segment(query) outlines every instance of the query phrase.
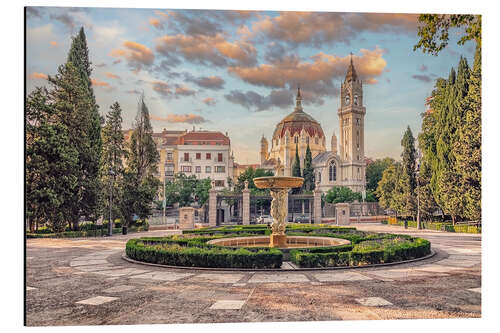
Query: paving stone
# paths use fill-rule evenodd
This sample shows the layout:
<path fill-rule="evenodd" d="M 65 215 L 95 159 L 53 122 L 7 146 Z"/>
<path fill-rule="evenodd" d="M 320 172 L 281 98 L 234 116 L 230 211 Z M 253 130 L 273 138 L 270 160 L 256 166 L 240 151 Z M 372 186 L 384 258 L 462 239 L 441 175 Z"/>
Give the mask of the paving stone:
<path fill-rule="evenodd" d="M 246 286 L 246 283 L 236 283 L 232 285 L 235 287 L 241 287 Z"/>
<path fill-rule="evenodd" d="M 75 266 L 95 265 L 107 264 L 108 262 L 107 260 L 103 259 L 91 259 L 89 260 L 73 260 L 70 262 L 70 266 L 74 267 Z"/>
<path fill-rule="evenodd" d="M 474 292 L 481 293 L 481 287 L 477 287 L 479 288 L 475 288 L 467 289 L 470 291 Z"/>
<path fill-rule="evenodd" d="M 114 277 L 129 275 L 136 275 L 148 272 L 147 270 L 144 270 L 132 268 L 125 268 L 123 269 L 119 269 L 102 271 L 94 272 L 97 274 L 109 276 Z"/>
<path fill-rule="evenodd" d="M 317 285 L 315 286 L 320 285 L 324 285 L 320 282 L 314 282 L 316 281 L 312 282 L 311 281 L 311 285 Z"/>
<path fill-rule="evenodd" d="M 371 280 L 372 278 L 363 275 L 358 273 L 352 272 L 330 272 L 328 273 L 321 273 L 313 274 L 314 277 L 318 280 L 324 282 L 329 282 L 350 281 Z"/>
<path fill-rule="evenodd" d="M 465 268 L 461 267 L 446 266 L 436 265 L 425 265 L 421 266 L 417 267 L 419 268 L 415 268 L 415 270 L 422 271 L 447 273 L 451 271 L 458 270 L 462 270 Z"/>
<path fill-rule="evenodd" d="M 82 266 L 76 266 L 77 269 L 81 271 L 88 272 L 92 272 L 108 270 L 115 269 L 123 269 L 124 267 L 111 264 L 107 263 L 109 264 L 100 265 Z"/>
<path fill-rule="evenodd" d="M 97 296 L 95 297 L 94 297 L 76 302 L 76 304 L 95 305 L 99 305 L 113 301 L 118 299 L 117 297 Z"/>
<path fill-rule="evenodd" d="M 257 273 L 250 278 L 248 282 L 251 283 L 269 283 L 296 282 L 311 282 L 306 276 L 302 274 L 290 273 L 279 273 L 273 274 Z"/>
<path fill-rule="evenodd" d="M 440 265 L 446 265 L 462 267 L 471 267 L 475 265 L 480 263 L 480 261 L 478 260 L 463 260 L 449 259 L 445 259 L 438 262 L 436 262 Z"/>
<path fill-rule="evenodd" d="M 391 281 L 395 279 L 409 278 L 425 276 L 432 275 L 432 273 L 423 271 L 418 271 L 411 269 L 395 269 L 393 270 L 381 270 L 366 272 L 368 273 L 382 279 L 382 280 Z"/>
<path fill-rule="evenodd" d="M 290 262 L 283 262 L 281 268 L 284 269 L 294 269 L 296 268 L 292 266 Z"/>
<path fill-rule="evenodd" d="M 37 288 L 28 286 L 27 285 L 26 290 L 35 290 L 39 288 Z"/>
<path fill-rule="evenodd" d="M 129 285 L 118 285 L 120 286 L 115 286 L 111 288 L 104 290 L 104 292 L 109 293 L 119 293 L 131 290 L 136 288 L 135 286 Z"/>
<path fill-rule="evenodd" d="M 189 273 L 165 272 L 150 272 L 145 274 L 137 275 L 136 275 L 131 278 L 138 279 L 136 278 L 143 279 L 149 279 L 165 281 L 174 281 L 187 277 L 194 275 L 195 274 Z"/>
<path fill-rule="evenodd" d="M 245 301 L 239 300 L 219 300 L 210 307 L 210 309 L 225 310 L 238 310 L 242 308 L 245 303 Z"/>
<path fill-rule="evenodd" d="M 217 274 L 203 273 L 195 276 L 189 279 L 189 281 L 198 282 L 220 283 L 228 283 L 232 284 L 237 282 L 245 275 L 241 274 Z"/>
<path fill-rule="evenodd" d="M 357 302 L 365 306 L 388 306 L 393 304 L 383 298 L 377 297 L 367 297 L 365 298 L 360 298 L 356 299 Z"/>

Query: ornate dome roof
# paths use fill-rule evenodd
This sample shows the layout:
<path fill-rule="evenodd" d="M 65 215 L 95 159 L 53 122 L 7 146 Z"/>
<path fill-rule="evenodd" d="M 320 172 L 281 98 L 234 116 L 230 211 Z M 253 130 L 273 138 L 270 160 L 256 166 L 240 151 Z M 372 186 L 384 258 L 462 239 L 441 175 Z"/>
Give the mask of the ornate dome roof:
<path fill-rule="evenodd" d="M 275 130 L 273 134 L 273 139 L 283 138 L 287 130 L 288 130 L 291 136 L 293 136 L 300 133 L 303 129 L 307 132 L 309 136 L 313 137 L 316 135 L 320 138 L 324 137 L 324 134 L 320 124 L 312 117 L 308 114 L 304 112 L 301 103 L 302 99 L 299 87 L 296 99 L 296 105 L 295 110 L 280 121 L 277 125 Z"/>

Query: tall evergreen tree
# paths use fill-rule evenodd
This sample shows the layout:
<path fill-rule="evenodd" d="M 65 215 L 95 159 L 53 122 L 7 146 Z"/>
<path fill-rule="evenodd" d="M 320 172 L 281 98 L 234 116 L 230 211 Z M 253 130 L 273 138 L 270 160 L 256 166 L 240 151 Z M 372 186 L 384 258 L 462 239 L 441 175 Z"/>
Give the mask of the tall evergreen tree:
<path fill-rule="evenodd" d="M 307 190 L 305 191 L 310 191 L 314 190 L 315 186 L 315 179 L 314 170 L 312 164 L 312 154 L 310 149 L 309 144 L 307 144 L 306 153 L 304 163 L 303 175 L 304 179 L 303 189 Z"/>
<path fill-rule="evenodd" d="M 400 179 L 402 212 L 407 215 L 416 216 L 416 198 L 415 194 L 416 184 L 416 176 L 415 172 L 416 162 L 416 156 L 415 141 L 413 135 L 409 126 L 405 132 L 401 142 L 403 149 L 401 156 L 402 158 L 402 170 Z"/>
<path fill-rule="evenodd" d="M 150 122 L 149 112 L 144 100 L 144 95 L 142 95 L 138 104 L 138 110 L 133 131 L 128 148 L 127 168 L 119 185 L 120 191 L 119 195 L 121 199 L 119 203 L 121 214 L 124 219 L 125 225 L 129 225 L 132 221 L 133 214 L 137 214 L 141 218 L 145 218 L 151 213 L 152 203 L 158 192 L 160 181 L 156 178 L 157 170 L 157 164 L 159 160 L 159 154 L 152 136 L 153 131 Z"/>
<path fill-rule="evenodd" d="M 118 186 L 123 175 L 124 170 L 122 162 L 126 154 L 123 131 L 122 133 L 122 110 L 118 102 L 116 102 L 110 107 L 110 111 L 106 115 L 106 122 L 101 132 L 103 148 L 101 156 L 102 198 L 102 207 L 106 213 L 109 209 L 108 202 L 109 202 L 111 185 L 113 184 L 113 196 L 116 197 L 116 202 L 120 201 L 117 195 L 119 193 Z M 116 216 L 119 212 L 115 205 L 115 211 L 113 215 Z M 112 178 L 109 174 L 110 170 L 115 174 Z"/>
<path fill-rule="evenodd" d="M 400 192 L 400 181 L 402 170 L 401 164 L 398 162 L 387 167 L 384 171 L 381 179 L 378 184 L 376 192 L 377 197 L 379 198 L 379 202 L 382 207 L 387 208 L 393 209 L 397 214 L 401 209 Z"/>
<path fill-rule="evenodd" d="M 292 166 L 292 176 L 295 177 L 302 177 L 301 173 L 300 164 L 300 159 L 298 151 L 298 146 L 296 143 L 296 153 L 293 165 Z M 301 188 L 294 188 L 293 190 L 292 188 L 292 193 L 296 194 L 301 192 Z"/>
<path fill-rule="evenodd" d="M 461 194 L 464 198 L 464 216 L 469 219 L 476 220 L 481 218 L 481 48 L 477 45 L 473 68 L 470 75 L 467 95 L 460 106 L 463 112 L 461 126 L 458 131 L 458 137 L 453 148 L 454 155 L 456 156 L 456 168 L 462 179 L 463 190 Z"/>
<path fill-rule="evenodd" d="M 34 231 L 40 224 L 48 223 L 54 231 L 59 232 L 64 231 L 67 221 L 66 217 L 70 215 L 74 198 L 74 194 L 77 184 L 77 178 L 74 172 L 77 167 L 78 156 L 76 149 L 70 144 L 68 128 L 61 122 L 57 120 L 57 110 L 50 99 L 47 89 L 43 88 L 37 88 L 28 96 L 26 105 L 26 195 L 27 217 L 30 231 Z"/>
<path fill-rule="evenodd" d="M 76 68 L 80 77 L 80 85 L 87 88 L 85 94 L 79 98 L 85 99 L 89 109 L 80 111 L 87 113 L 84 118 L 85 122 L 78 125 L 84 128 L 86 132 L 85 141 L 79 148 L 79 162 L 81 170 L 81 177 L 79 181 L 82 188 L 82 199 L 80 202 L 81 214 L 92 218 L 96 218 L 98 206 L 99 193 L 101 188 L 100 179 L 100 168 L 102 144 L 101 137 L 101 118 L 98 111 L 98 107 L 95 98 L 90 77 L 92 71 L 91 66 L 85 33 L 82 26 L 80 31 L 73 39 L 67 59 L 67 63 L 73 64 Z"/>

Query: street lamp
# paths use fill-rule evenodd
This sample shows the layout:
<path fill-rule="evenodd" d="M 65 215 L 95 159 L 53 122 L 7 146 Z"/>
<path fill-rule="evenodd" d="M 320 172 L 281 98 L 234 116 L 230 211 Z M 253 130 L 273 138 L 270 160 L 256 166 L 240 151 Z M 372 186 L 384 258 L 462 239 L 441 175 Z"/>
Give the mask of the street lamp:
<path fill-rule="evenodd" d="M 417 229 L 422 229 L 422 227 L 420 217 L 420 199 L 419 190 L 420 166 L 420 153 L 418 150 L 417 155 L 418 153 L 418 159 L 416 167 L 416 172 L 417 192 Z"/>
<path fill-rule="evenodd" d="M 108 174 L 109 175 L 111 179 L 110 186 L 110 194 L 109 213 L 109 217 L 108 232 L 108 236 L 112 236 L 112 230 L 113 226 L 112 217 L 112 206 L 113 192 L 113 188 L 114 178 L 115 174 L 112 168 L 110 167 Z"/>

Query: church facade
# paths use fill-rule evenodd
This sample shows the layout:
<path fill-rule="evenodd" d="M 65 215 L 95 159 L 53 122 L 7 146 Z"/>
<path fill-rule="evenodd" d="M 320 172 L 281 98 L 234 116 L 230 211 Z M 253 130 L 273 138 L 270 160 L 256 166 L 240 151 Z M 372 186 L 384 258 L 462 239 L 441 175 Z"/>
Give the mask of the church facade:
<path fill-rule="evenodd" d="M 322 192 L 326 192 L 334 186 L 345 186 L 357 192 L 365 191 L 365 175 L 366 167 L 364 151 L 364 117 L 367 109 L 363 106 L 363 91 L 362 82 L 358 77 L 351 58 L 350 64 L 340 92 L 340 106 L 337 112 L 339 121 L 340 137 L 339 142 L 334 132 L 331 138 L 329 150 L 326 145 L 326 140 L 321 124 L 303 110 L 300 89 L 298 89 L 295 110 L 276 125 L 270 144 L 264 136 L 261 140 L 260 163 L 261 168 L 273 170 L 280 175 L 291 176 L 296 149 L 298 149 L 302 171 L 307 147 L 309 145 L 312 155 L 316 182 L 319 182 L 319 188 Z"/>

